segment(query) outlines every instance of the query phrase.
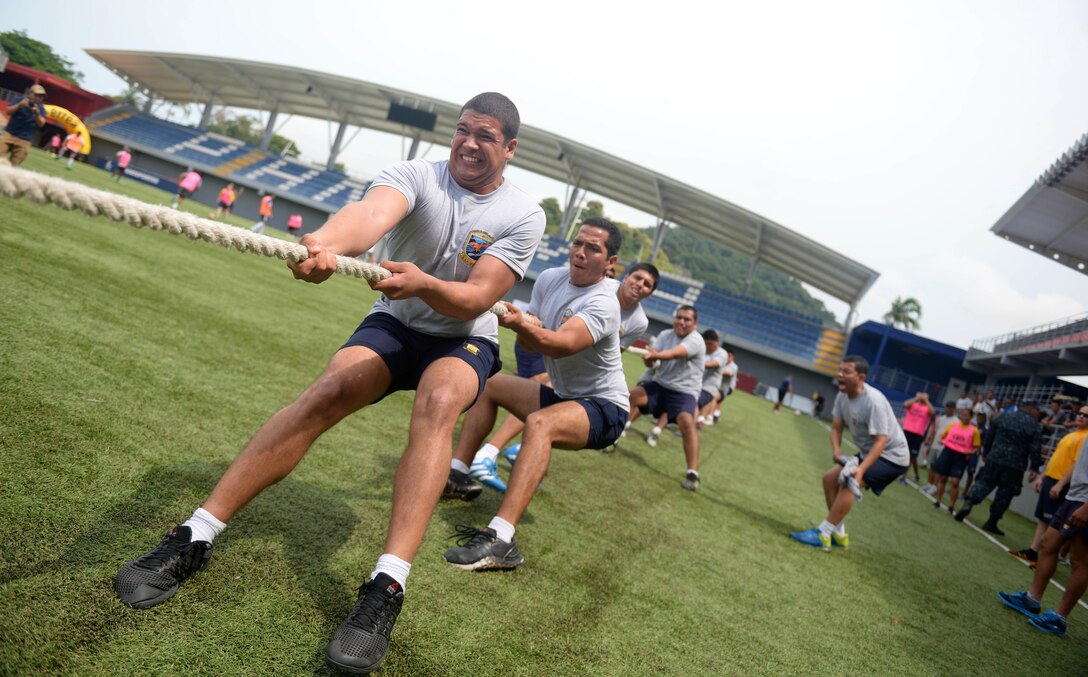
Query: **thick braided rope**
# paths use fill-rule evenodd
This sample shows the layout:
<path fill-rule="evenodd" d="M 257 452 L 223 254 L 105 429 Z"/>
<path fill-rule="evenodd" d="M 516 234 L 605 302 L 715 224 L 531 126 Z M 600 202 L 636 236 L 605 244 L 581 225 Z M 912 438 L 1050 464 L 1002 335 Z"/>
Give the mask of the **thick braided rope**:
<path fill-rule="evenodd" d="M 127 223 L 135 227 L 163 231 L 241 251 L 288 261 L 301 261 L 307 258 L 307 250 L 303 245 L 278 239 L 162 206 L 145 203 L 135 199 L 91 188 L 79 183 L 7 166 L 0 166 L 0 193 L 11 198 L 25 198 L 39 204 L 53 204 L 67 210 L 77 210 L 91 216 L 103 216 L 114 221 Z M 382 267 L 349 257 L 336 256 L 336 272 L 374 282 L 387 278 L 391 273 Z M 505 314 L 506 307 L 499 302 L 490 310 L 497 315 Z"/>

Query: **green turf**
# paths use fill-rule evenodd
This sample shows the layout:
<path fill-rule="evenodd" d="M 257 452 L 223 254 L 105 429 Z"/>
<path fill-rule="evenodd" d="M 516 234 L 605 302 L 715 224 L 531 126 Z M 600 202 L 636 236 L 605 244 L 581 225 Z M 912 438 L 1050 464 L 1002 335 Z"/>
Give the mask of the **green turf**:
<path fill-rule="evenodd" d="M 166 529 L 189 515 L 251 434 L 315 376 L 375 299 L 364 283 L 339 276 L 318 287 L 294 281 L 281 262 L 0 197 L 0 346 L 0 674 L 323 674 L 323 649 L 379 554 L 390 505 L 392 475 L 404 443 L 411 396 L 403 393 L 350 418 L 321 439 L 292 475 L 248 505 L 217 541 L 213 563 L 163 606 L 144 612 L 126 608 L 114 598 L 110 579 L 124 562 L 155 544 Z M 827 432 L 808 417 L 772 416 L 769 403 L 741 393 L 729 399 L 724 423 L 704 433 L 702 487 L 696 495 L 680 490 L 684 467 L 679 439 L 667 433 L 653 450 L 639 438 L 649 423 L 640 419 L 618 453 L 559 452 L 517 535 L 528 562 L 513 573 L 470 574 L 445 565 L 440 557 L 456 524 L 485 524 L 499 504 L 493 492 L 472 503 L 441 503 L 417 557 L 383 674 L 692 675 L 1084 674 L 1088 661 L 1088 611 L 1077 609 L 1066 641 L 1039 633 L 996 601 L 994 590 L 1026 587 L 1030 572 L 976 533 L 935 510 L 917 492 L 895 485 L 879 498 L 868 497 L 848 519 L 852 549 L 825 554 L 790 542 L 786 532 L 818 522 L 823 514 L 819 475 L 829 464 Z M 71 172 L 36 152 L 27 166 L 103 186 L 105 173 L 79 165 Z M 1009 546 L 1027 544 L 1033 525 L 1011 514 L 1003 521 Z M 162 204 L 169 196 L 128 181 L 116 190 Z M 638 359 L 627 355 L 628 376 L 639 374 Z M 502 332 L 503 355 L 511 357 L 511 334 Z"/>

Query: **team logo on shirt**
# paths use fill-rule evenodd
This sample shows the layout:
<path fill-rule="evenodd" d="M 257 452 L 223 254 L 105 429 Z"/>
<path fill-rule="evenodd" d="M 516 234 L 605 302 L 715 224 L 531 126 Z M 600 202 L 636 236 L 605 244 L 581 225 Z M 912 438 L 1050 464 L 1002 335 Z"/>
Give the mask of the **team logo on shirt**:
<path fill-rule="evenodd" d="M 461 249 L 460 257 L 463 262 L 470 266 L 474 266 L 477 261 L 494 241 L 494 237 L 490 234 L 481 230 L 471 230 L 464 244 Z"/>
<path fill-rule="evenodd" d="M 570 319 L 574 316 L 574 311 L 569 307 L 564 310 L 561 318 L 559 324 L 561 326 Z"/>

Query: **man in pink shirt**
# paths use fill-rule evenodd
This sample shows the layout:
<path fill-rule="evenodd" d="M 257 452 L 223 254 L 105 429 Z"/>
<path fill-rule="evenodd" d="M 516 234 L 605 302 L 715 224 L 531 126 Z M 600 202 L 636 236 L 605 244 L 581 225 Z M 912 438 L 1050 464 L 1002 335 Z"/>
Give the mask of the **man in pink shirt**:
<path fill-rule="evenodd" d="M 914 473 L 914 482 L 920 482 L 917 463 L 917 458 L 927 431 L 935 411 L 926 392 L 917 392 L 916 396 L 904 402 L 905 413 L 902 426 L 907 442 L 910 454 L 910 466 Z"/>
<path fill-rule="evenodd" d="M 189 198 L 200 186 L 202 182 L 202 178 L 199 173 L 192 169 L 188 169 L 179 176 L 179 191 L 171 208 L 177 209 L 183 204 L 185 199 Z"/>
<path fill-rule="evenodd" d="M 129 147 L 123 147 L 116 155 L 116 162 L 113 169 L 114 179 L 118 184 L 125 173 L 131 161 L 132 156 Z"/>

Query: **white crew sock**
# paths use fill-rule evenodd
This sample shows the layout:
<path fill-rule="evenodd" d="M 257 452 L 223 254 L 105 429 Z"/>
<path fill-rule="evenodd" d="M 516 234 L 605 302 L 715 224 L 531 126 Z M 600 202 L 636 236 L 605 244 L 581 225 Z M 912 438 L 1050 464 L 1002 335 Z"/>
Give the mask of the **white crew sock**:
<path fill-rule="evenodd" d="M 650 434 L 654 436 L 658 436 L 662 433 L 662 429 L 656 425 L 651 429 Z"/>
<path fill-rule="evenodd" d="M 698 415 L 697 422 L 700 423 L 705 424 L 706 420 L 704 416 L 700 415 L 699 417 Z"/>
<path fill-rule="evenodd" d="M 488 527 L 495 531 L 497 538 L 502 541 L 508 543 L 512 541 L 515 530 L 514 526 L 502 518 L 494 516 L 488 526 Z"/>
<path fill-rule="evenodd" d="M 496 460 L 499 453 L 499 449 L 490 443 L 486 443 L 476 452 L 473 463 L 479 462 L 484 459 L 488 459 L 492 461 Z"/>
<path fill-rule="evenodd" d="M 406 580 L 410 572 L 411 564 L 391 554 L 385 553 L 379 557 L 375 569 L 371 574 L 371 580 L 376 577 L 379 573 L 384 573 L 388 575 L 398 582 L 403 589 L 406 584 Z"/>
<path fill-rule="evenodd" d="M 830 537 L 835 530 L 835 526 L 826 520 L 821 522 L 818 528 L 821 533 L 826 536 Z"/>
<path fill-rule="evenodd" d="M 624 429 L 625 431 L 630 428 L 632 422 L 629 420 L 625 422 Z"/>
<path fill-rule="evenodd" d="M 463 462 L 456 458 L 451 460 L 451 469 L 459 471 L 466 474 L 470 473 L 469 467 Z"/>
<path fill-rule="evenodd" d="M 834 526 L 834 533 L 839 536 L 843 536 L 847 534 L 846 533 L 844 525 L 846 523 L 842 522 L 839 524 Z"/>
<path fill-rule="evenodd" d="M 226 525 L 225 523 L 221 521 L 201 506 L 194 513 L 183 525 L 190 527 L 192 535 L 191 541 L 204 541 L 211 543 L 222 532 Z"/>

